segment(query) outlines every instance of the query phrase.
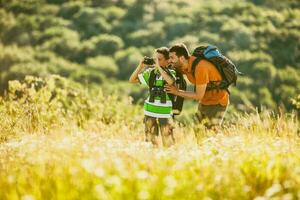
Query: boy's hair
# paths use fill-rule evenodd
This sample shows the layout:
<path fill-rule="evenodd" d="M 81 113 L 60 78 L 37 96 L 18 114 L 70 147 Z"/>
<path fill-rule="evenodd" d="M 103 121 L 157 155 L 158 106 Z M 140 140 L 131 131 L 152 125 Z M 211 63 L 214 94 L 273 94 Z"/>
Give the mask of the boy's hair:
<path fill-rule="evenodd" d="M 163 55 L 165 59 L 169 59 L 169 49 L 166 47 L 161 47 L 157 49 L 156 48 L 156 52 L 162 54 Z"/>
<path fill-rule="evenodd" d="M 176 56 L 179 57 L 184 56 L 187 60 L 190 56 L 189 52 L 185 44 L 181 43 L 178 44 L 176 44 L 171 47 L 170 46 L 169 52 L 175 52 Z"/>

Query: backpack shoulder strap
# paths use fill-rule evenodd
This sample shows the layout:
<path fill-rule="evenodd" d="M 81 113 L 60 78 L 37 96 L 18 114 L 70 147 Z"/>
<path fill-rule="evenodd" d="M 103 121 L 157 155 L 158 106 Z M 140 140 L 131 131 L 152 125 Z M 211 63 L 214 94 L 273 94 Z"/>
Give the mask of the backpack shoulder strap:
<path fill-rule="evenodd" d="M 154 83 L 156 78 L 155 70 L 154 69 L 150 71 L 149 80 L 149 87 L 150 89 L 154 87 Z"/>
<path fill-rule="evenodd" d="M 169 69 L 162 68 L 164 72 L 165 71 L 169 76 L 172 76 L 171 71 L 170 73 Z"/>
<path fill-rule="evenodd" d="M 166 68 L 162 68 L 168 75 L 169 76 L 173 79 L 174 79 L 174 76 L 171 72 L 169 68 L 164 69 Z M 175 81 L 176 81 L 176 80 L 175 79 Z"/>
<path fill-rule="evenodd" d="M 201 57 L 197 57 L 192 63 L 192 70 L 191 68 L 193 76 L 195 77 L 195 73 L 196 67 L 198 64 L 202 59 Z"/>

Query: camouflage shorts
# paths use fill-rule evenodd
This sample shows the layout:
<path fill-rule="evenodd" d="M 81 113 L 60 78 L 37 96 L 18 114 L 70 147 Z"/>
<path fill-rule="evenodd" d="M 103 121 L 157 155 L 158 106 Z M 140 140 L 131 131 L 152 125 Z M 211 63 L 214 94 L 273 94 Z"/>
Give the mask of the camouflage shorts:
<path fill-rule="evenodd" d="M 154 144 L 157 145 L 158 141 L 157 142 L 157 138 L 159 135 L 159 130 L 160 132 L 162 137 L 162 141 L 165 146 L 169 146 L 174 143 L 173 128 L 173 123 L 172 118 L 156 118 L 148 116 L 145 116 L 144 120 L 146 137 L 146 141 L 150 141 Z"/>
<path fill-rule="evenodd" d="M 217 126 L 222 126 L 223 121 L 227 108 L 226 106 L 223 106 L 219 104 L 217 105 L 205 105 L 199 104 L 197 113 L 196 114 L 196 118 L 199 123 L 204 123 L 204 124 L 207 128 L 211 128 Z"/>

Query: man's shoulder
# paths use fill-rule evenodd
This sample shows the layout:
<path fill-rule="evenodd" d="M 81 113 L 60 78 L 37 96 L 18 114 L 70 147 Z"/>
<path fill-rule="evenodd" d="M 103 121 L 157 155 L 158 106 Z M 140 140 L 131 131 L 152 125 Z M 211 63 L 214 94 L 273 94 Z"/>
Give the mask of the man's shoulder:
<path fill-rule="evenodd" d="M 197 64 L 195 67 L 196 74 L 197 73 L 208 73 L 206 72 L 211 71 L 213 70 L 214 72 L 215 67 L 212 63 L 205 59 L 201 59 Z"/>
<path fill-rule="evenodd" d="M 198 62 L 197 65 L 198 66 L 205 66 L 203 67 L 209 66 L 213 66 L 213 64 L 204 58 L 199 59 L 199 61 L 196 61 L 198 58 L 199 57 L 191 56 L 190 55 L 189 62 L 191 66 L 194 65 L 194 62 Z"/>
<path fill-rule="evenodd" d="M 212 63 L 205 59 L 201 59 L 199 63 L 198 62 L 198 66 L 210 68 L 210 67 L 214 67 L 214 65 Z"/>

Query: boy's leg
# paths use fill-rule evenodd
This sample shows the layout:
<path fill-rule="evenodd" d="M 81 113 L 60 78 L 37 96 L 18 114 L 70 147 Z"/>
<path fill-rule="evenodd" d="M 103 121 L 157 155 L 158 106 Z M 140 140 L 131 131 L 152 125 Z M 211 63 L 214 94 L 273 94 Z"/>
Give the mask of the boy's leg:
<path fill-rule="evenodd" d="M 167 147 L 168 147 L 174 144 L 175 142 L 174 134 L 173 130 L 174 128 L 172 123 L 172 119 L 170 118 L 159 118 L 160 128 L 162 139 L 163 145 Z"/>
<path fill-rule="evenodd" d="M 146 140 L 147 142 L 151 141 L 153 145 L 158 145 L 158 126 L 156 118 L 151 117 L 149 116 L 145 116 L 144 121 L 145 126 Z"/>

